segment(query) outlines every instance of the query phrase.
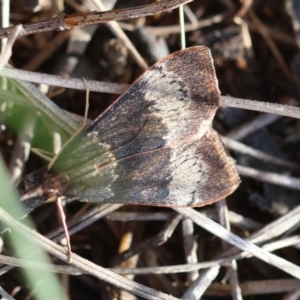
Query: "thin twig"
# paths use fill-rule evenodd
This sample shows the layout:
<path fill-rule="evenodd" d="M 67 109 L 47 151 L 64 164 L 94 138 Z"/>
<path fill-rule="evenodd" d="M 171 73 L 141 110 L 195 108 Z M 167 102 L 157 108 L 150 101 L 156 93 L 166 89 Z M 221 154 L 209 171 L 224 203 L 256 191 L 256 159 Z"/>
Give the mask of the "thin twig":
<path fill-rule="evenodd" d="M 184 218 L 182 222 L 183 241 L 185 254 L 187 263 L 192 264 L 194 264 L 198 262 L 197 253 L 197 243 L 194 234 L 194 226 L 193 222 L 189 219 Z M 198 278 L 199 274 L 197 271 L 193 271 L 188 273 L 188 277 L 189 281 L 193 282 L 194 280 Z"/>
<path fill-rule="evenodd" d="M 244 154 L 251 155 L 253 158 L 267 162 L 290 168 L 294 170 L 298 170 L 299 172 L 300 167 L 296 165 L 296 163 L 291 162 L 266 153 L 262 151 L 252 148 L 242 143 L 230 138 L 222 136 L 222 140 L 224 144 L 225 144 L 227 148 Z"/>
<path fill-rule="evenodd" d="M 232 107 L 251 110 L 295 118 L 300 120 L 300 108 L 293 106 L 251 100 L 226 96 L 221 96 L 221 105 L 224 107 Z M 59 76 L 25 71 L 6 67 L 0 72 L 0 76 L 3 76 L 14 79 L 19 79 L 32 82 L 41 83 L 75 89 L 84 90 L 86 89 L 81 79 L 70 78 L 66 78 Z M 100 92 L 116 94 L 123 93 L 130 85 L 96 81 L 92 80 L 87 80 L 91 92 Z"/>
<path fill-rule="evenodd" d="M 195 300 L 200 299 L 201 295 L 205 294 L 204 293 L 210 285 L 213 279 L 218 275 L 220 267 L 221 266 L 217 265 L 208 270 L 208 271 L 200 275 L 197 280 L 194 281 L 185 292 L 182 297 L 182 299 Z"/>
<path fill-rule="evenodd" d="M 203 269 L 210 268 L 214 266 L 219 266 L 226 265 L 235 258 L 241 259 L 246 257 L 239 255 L 211 261 L 198 263 L 178 265 L 168 266 L 155 267 L 139 268 L 110 268 L 108 269 L 118 274 L 133 274 L 137 275 L 158 274 L 187 273 L 185 272 L 197 271 Z M 70 266 L 63 266 L 37 262 L 28 260 L 24 260 L 8 256 L 0 255 L 0 260 L 1 264 L 6 264 L 10 266 L 25 267 L 31 268 L 40 269 L 44 271 L 67 274 L 77 276 L 85 273 L 74 267 Z M 271 252 L 277 250 L 287 247 L 297 245 L 300 240 L 300 236 L 296 235 L 285 239 L 266 244 L 262 248 L 266 250 Z M 247 255 L 247 257 L 251 257 L 251 255 Z"/>
<path fill-rule="evenodd" d="M 95 277 L 111 284 L 121 289 L 127 290 L 131 293 L 144 298 L 149 299 L 162 299 L 166 300 L 177 299 L 177 298 L 171 296 L 154 290 L 150 288 L 127 279 L 122 276 L 118 275 L 87 260 L 72 252 L 72 265 Z M 6 213 L 6 211 L 0 206 L 0 219 L 11 228 L 30 240 L 32 242 L 38 245 L 38 246 L 62 260 L 66 262 L 68 261 L 68 255 L 63 247 L 60 246 L 22 224 Z"/>
<path fill-rule="evenodd" d="M 245 138 L 247 136 L 255 132 L 260 129 L 265 127 L 273 123 L 282 117 L 281 115 L 267 114 L 263 113 L 246 122 L 239 126 L 238 126 L 230 131 L 226 136 L 232 139 L 237 140 L 241 140 Z"/>
<path fill-rule="evenodd" d="M 240 284 L 238 278 L 237 269 L 237 265 L 236 260 L 232 260 L 226 267 L 227 271 L 227 275 L 229 279 L 231 288 L 231 293 L 233 300 L 242 300 L 242 296 Z M 227 204 L 225 199 L 223 199 L 215 204 L 218 212 L 220 224 L 225 228 L 230 231 L 231 230 L 229 220 L 229 216 Z M 227 248 L 226 242 L 222 240 L 222 248 L 225 249 Z"/>
<path fill-rule="evenodd" d="M 0 75 L 11 79 L 22 80 L 28 82 L 43 84 L 61 87 L 73 89 L 84 90 L 86 89 L 82 79 L 76 78 L 68 78 L 61 76 L 42 73 L 34 72 L 12 68 L 13 67 L 4 67 L 3 70 L 0 70 Z M 104 82 L 93 80 L 87 80 L 91 92 L 99 92 L 115 94 L 120 94 L 124 92 L 128 89 L 129 85 L 127 84 L 116 83 Z"/>
<path fill-rule="evenodd" d="M 2 28 L 7 27 L 9 26 L 10 14 L 10 0 L 3 0 L 0 2 L 1 8 L 1 26 Z M 6 44 L 7 40 L 8 39 L 2 39 L 1 42 L 1 53 L 4 48 Z"/>
<path fill-rule="evenodd" d="M 106 204 L 99 207 L 94 208 L 86 212 L 82 215 L 71 220 L 67 223 L 69 234 L 70 236 L 78 232 L 83 229 L 92 224 L 101 218 L 121 207 L 123 205 L 117 204 L 112 205 Z M 46 238 L 50 239 L 55 242 L 58 242 L 65 237 L 63 227 L 59 227 L 59 228 L 52 231 L 46 235 Z M 12 266 L 6 266 L 0 268 L 0 276 L 4 274 L 13 268 Z M 34 250 L 29 254 L 34 256 Z"/>
<path fill-rule="evenodd" d="M 255 179 L 256 180 L 262 181 L 282 186 L 286 187 L 291 189 L 300 190 L 300 178 L 293 177 L 276 173 L 263 171 L 256 169 L 244 166 L 239 165 L 235 165 L 240 175 L 243 176 Z"/>
<path fill-rule="evenodd" d="M 15 300 L 15 298 L 11 297 L 0 285 L 0 294 L 2 297 L 2 299 L 9 300 Z"/>
<path fill-rule="evenodd" d="M 284 259 L 266 251 L 247 241 L 230 232 L 218 224 L 207 218 L 205 216 L 191 208 L 172 208 L 176 211 L 185 217 L 187 217 L 200 226 L 204 228 L 213 234 L 233 245 L 241 249 L 270 264 L 278 268 L 295 277 L 300 279 L 300 268 L 294 264 Z"/>
<path fill-rule="evenodd" d="M 33 138 L 36 121 L 37 119 L 35 115 L 30 112 L 24 115 L 24 119 L 20 128 L 20 132 L 19 132 L 17 141 L 15 144 L 13 152 L 11 158 L 9 166 L 11 177 L 11 183 L 17 184 L 19 181 L 23 172 L 24 167 L 29 157 L 31 146 L 31 142 Z"/>
<path fill-rule="evenodd" d="M 159 13 L 173 9 L 177 8 L 181 5 L 193 1 L 191 0 L 168 0 L 166 1 L 156 2 L 149 5 L 138 6 L 124 9 L 106 11 L 102 12 L 79 13 L 63 16 L 65 15 L 60 15 L 56 18 L 51 20 L 35 23 L 29 24 L 24 25 L 24 29 L 20 32 L 19 36 L 23 36 L 40 32 L 44 32 L 62 30 L 94 24 L 98 24 L 106 22 L 131 19 L 140 17 L 153 15 Z M 12 33 L 14 27 L 10 27 L 8 28 L 4 28 L 0 30 L 0 38 L 8 38 Z"/>
<path fill-rule="evenodd" d="M 51 101 L 41 92 L 33 85 L 19 80 L 20 81 L 13 80 L 14 85 L 16 85 L 18 89 L 20 89 L 22 93 L 26 95 L 35 105 L 37 107 L 41 110 L 47 115 L 62 128 L 68 133 L 72 134 L 81 127 L 62 110 L 55 104 Z"/>
<path fill-rule="evenodd" d="M 17 25 L 14 29 L 12 33 L 12 34 L 7 41 L 5 46 L 2 50 L 0 57 L 0 69 L 1 71 L 10 58 L 12 54 L 12 48 L 17 37 L 22 30 L 23 26 L 21 25 Z"/>
<path fill-rule="evenodd" d="M 277 114 L 283 116 L 291 117 L 293 118 L 300 119 L 300 108 L 298 107 L 285 105 L 266 102 L 262 102 L 253 100 L 249 100 L 240 98 L 236 98 L 228 96 L 221 96 L 221 105 L 224 107 L 232 107 L 250 110 L 258 111 L 273 114 Z"/>

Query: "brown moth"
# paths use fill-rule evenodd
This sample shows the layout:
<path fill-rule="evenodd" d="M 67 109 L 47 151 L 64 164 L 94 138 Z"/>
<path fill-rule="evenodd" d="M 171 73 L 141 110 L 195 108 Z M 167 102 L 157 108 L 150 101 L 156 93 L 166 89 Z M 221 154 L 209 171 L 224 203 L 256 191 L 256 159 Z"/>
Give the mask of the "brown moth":
<path fill-rule="evenodd" d="M 33 208 L 50 197 L 62 197 L 87 202 L 150 205 L 170 207 L 201 206 L 220 200 L 233 192 L 239 184 L 240 180 L 233 161 L 225 149 L 218 135 L 211 127 L 211 122 L 220 104 L 220 94 L 211 55 L 208 47 L 198 46 L 176 52 L 159 61 L 137 79 L 123 95 L 67 145 L 55 162 L 50 171 L 45 170 L 35 178 L 35 183 L 29 178 L 25 179 L 26 190 L 21 197 L 27 207 Z"/>

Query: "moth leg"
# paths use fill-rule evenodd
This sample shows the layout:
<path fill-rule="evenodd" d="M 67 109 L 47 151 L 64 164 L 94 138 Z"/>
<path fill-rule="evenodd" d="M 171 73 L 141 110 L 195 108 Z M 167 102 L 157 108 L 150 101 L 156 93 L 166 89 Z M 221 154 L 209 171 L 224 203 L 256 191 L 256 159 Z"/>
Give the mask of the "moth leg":
<path fill-rule="evenodd" d="M 68 262 L 71 263 L 72 256 L 71 247 L 70 238 L 67 225 L 66 222 L 66 218 L 62 204 L 62 197 L 60 196 L 58 197 L 57 198 L 56 203 L 58 210 L 58 211 L 60 218 L 64 231 L 67 243 L 68 255 Z"/>

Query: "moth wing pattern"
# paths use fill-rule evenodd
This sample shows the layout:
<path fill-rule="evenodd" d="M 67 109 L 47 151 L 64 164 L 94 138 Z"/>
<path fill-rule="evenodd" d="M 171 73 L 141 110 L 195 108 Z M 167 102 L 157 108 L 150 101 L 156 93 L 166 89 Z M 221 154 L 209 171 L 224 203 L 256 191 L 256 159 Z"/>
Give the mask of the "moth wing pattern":
<path fill-rule="evenodd" d="M 56 194 L 82 201 L 170 206 L 198 206 L 219 200 L 221 194 L 225 196 L 234 188 L 224 188 L 224 181 L 236 187 L 238 179 L 231 159 L 226 155 L 222 144 L 210 127 L 211 122 L 220 103 L 220 94 L 212 60 L 209 49 L 201 45 L 176 52 L 159 61 L 139 77 L 123 95 L 111 106 L 68 144 L 57 159 L 52 170 L 44 174 L 39 190 Z M 215 174 L 219 175 L 221 182 L 219 192 L 207 191 L 204 186 L 209 184 L 208 174 L 212 180 L 217 179 Z M 218 172 L 211 172 L 212 168 L 217 166 L 214 161 L 223 164 Z M 218 161 L 217 154 L 213 154 L 215 146 L 221 153 L 222 160 Z M 207 158 L 203 156 L 202 151 L 206 150 Z M 212 164 L 206 163 L 208 159 L 213 159 Z"/>
<path fill-rule="evenodd" d="M 107 186 L 108 190 L 103 190 L 95 194 L 95 185 L 97 185 L 97 177 L 93 178 L 89 178 L 88 183 L 83 191 L 80 190 L 81 184 L 76 184 L 69 191 L 69 197 L 79 196 L 78 199 L 83 201 L 121 203 L 128 204 L 151 205 L 173 207 L 200 206 L 215 202 L 231 194 L 238 187 L 240 180 L 233 159 L 229 156 L 218 134 L 213 128 L 209 128 L 201 139 L 188 141 L 170 147 L 166 147 L 148 152 L 145 152 L 124 158 L 121 163 L 116 165 L 115 173 L 115 179 Z M 106 173 L 105 168 L 99 173 L 104 177 Z"/>

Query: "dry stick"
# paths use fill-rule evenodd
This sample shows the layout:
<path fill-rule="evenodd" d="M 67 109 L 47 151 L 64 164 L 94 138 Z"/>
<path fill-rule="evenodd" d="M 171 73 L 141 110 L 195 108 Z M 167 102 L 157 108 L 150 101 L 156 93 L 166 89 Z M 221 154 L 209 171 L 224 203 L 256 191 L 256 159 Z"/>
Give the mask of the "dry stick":
<path fill-rule="evenodd" d="M 233 258 L 229 257 L 229 258 L 194 264 L 190 264 L 169 266 L 156 267 L 138 268 L 109 268 L 107 269 L 115 273 L 124 275 L 129 274 L 137 275 L 158 274 L 165 274 L 184 273 L 212 267 L 217 265 L 218 266 L 227 264 Z M 87 274 L 86 272 L 77 268 L 73 266 L 59 265 L 44 263 L 33 261 L 27 259 L 25 260 L 8 256 L 0 255 L 0 263 L 8 265 L 10 270 L 14 267 L 18 267 L 38 269 L 50 272 L 66 274 L 78 276 L 77 275 Z"/>
<path fill-rule="evenodd" d="M 18 81 L 13 81 L 14 85 L 34 103 L 34 104 L 67 132 L 73 134 L 78 130 L 79 126 L 76 122 L 65 113 L 55 104 L 51 101 L 33 85 L 20 80 Z"/>
<path fill-rule="evenodd" d="M 114 212 L 106 217 L 111 220 L 123 222 L 132 221 L 164 221 L 170 218 L 170 213 L 156 213 L 148 212 L 150 213 L 130 212 Z M 230 223 L 235 226 L 243 230 L 257 230 L 262 228 L 263 224 L 260 223 L 251 219 L 247 218 L 232 211 L 228 211 L 229 219 Z M 217 220 L 215 209 L 205 209 L 200 212 L 212 219 Z"/>
<path fill-rule="evenodd" d="M 8 256 L 0 255 L 0 260 L 1 264 L 5 264 L 11 267 L 18 267 L 35 269 L 42 270 L 46 272 L 51 272 L 55 273 L 66 274 L 76 276 L 81 275 L 86 273 L 77 268 L 72 266 L 62 265 L 56 265 L 49 263 L 45 263 L 33 261 L 26 259 L 26 260 Z"/>
<path fill-rule="evenodd" d="M 299 218 L 299 214 L 298 212 L 300 208 L 298 207 L 280 219 L 268 225 L 250 238 L 252 240 L 258 242 L 263 240 L 267 238 L 268 239 L 272 238 L 281 234 L 289 228 L 296 222 L 298 222 Z M 207 263 L 201 263 L 196 265 L 188 266 L 189 265 L 167 267 L 147 268 L 136 270 L 118 270 L 122 274 L 126 273 L 142 274 L 146 273 L 147 274 L 153 272 L 159 273 L 176 272 L 185 272 L 202 268 L 206 268 L 215 265 L 216 263 L 212 262 Z M 240 254 L 240 255 L 233 257 L 229 259 L 221 260 L 217 261 L 218 264 L 223 264 L 233 259 L 245 257 Z M 60 236 L 55 239 L 59 240 L 63 237 Z M 285 220 L 289 222 L 285 222 Z"/>
<path fill-rule="evenodd" d="M 266 153 L 262 151 L 252 148 L 242 143 L 230 138 L 222 136 L 222 140 L 226 147 L 229 149 L 240 152 L 241 153 L 250 155 L 255 158 L 261 160 L 282 166 L 293 169 L 299 171 L 300 167 L 296 165 L 297 164 L 291 162 Z"/>
<path fill-rule="evenodd" d="M 252 281 L 248 281 L 241 284 L 241 287 L 243 296 L 255 295 L 259 295 L 281 293 L 293 291 L 299 287 L 299 280 L 293 279 L 281 279 L 277 280 L 270 280 Z M 220 297 L 230 296 L 230 286 L 226 285 L 216 282 L 214 282 L 205 294 L 207 296 L 222 296 Z M 280 298 L 283 300 L 299 300 L 299 297 L 290 299 Z"/>
<path fill-rule="evenodd" d="M 239 165 L 235 165 L 240 175 L 243 176 L 270 183 L 283 186 L 291 189 L 300 190 L 300 178 L 290 177 L 292 176 L 283 175 L 271 172 L 263 171 L 256 169 Z"/>
<path fill-rule="evenodd" d="M 279 115 L 269 114 L 262 113 L 252 119 L 233 129 L 226 135 L 228 137 L 235 140 L 239 140 L 243 139 L 247 136 L 258 130 L 267 126 L 273 123 L 279 119 L 283 117 Z"/>
<path fill-rule="evenodd" d="M 272 252 L 278 249 L 296 245 L 300 243 L 300 235 L 297 235 L 293 236 L 276 241 L 269 243 L 265 244 L 262 248 L 268 251 Z"/>
<path fill-rule="evenodd" d="M 300 210 L 300 205 L 282 217 L 272 222 L 250 236 L 245 240 L 255 243 L 261 243 L 267 240 L 269 240 L 279 236 L 293 227 L 299 226 Z M 242 258 L 249 257 L 249 254 L 245 253 L 241 253 L 236 255 L 237 249 L 233 247 L 225 251 L 219 255 L 218 254 L 218 258 L 223 257 L 234 256 L 233 259 L 238 259 Z"/>
<path fill-rule="evenodd" d="M 108 218 L 107 219 L 114 221 L 124 222 L 133 221 L 165 221 L 169 219 L 171 213 L 166 213 L 160 212 L 162 213 L 158 213 L 146 212 L 148 213 L 142 212 L 115 212 L 106 217 Z"/>
<path fill-rule="evenodd" d="M 225 1 L 224 3 L 227 7 L 227 11 L 224 13 L 212 16 L 207 18 L 200 21 L 196 20 L 192 21 L 192 24 L 185 24 L 184 29 L 185 33 L 188 31 L 196 30 L 200 28 L 205 27 L 212 26 L 212 25 L 220 23 L 234 17 L 234 12 L 233 14 L 234 6 L 230 1 Z M 162 35 L 177 34 L 181 33 L 183 27 L 180 23 L 180 25 L 167 26 L 161 27 L 143 27 L 154 35 Z M 125 29 L 131 31 L 135 31 L 137 27 L 127 23 L 123 23 L 119 22 L 120 26 L 121 26 Z M 188 7 L 187 10 L 189 9 Z"/>
<path fill-rule="evenodd" d="M 156 291 L 150 288 L 127 279 L 122 276 L 116 274 L 106 269 L 96 265 L 85 259 L 79 256 L 72 252 L 72 265 L 82 270 L 88 274 L 105 281 L 121 289 L 125 289 L 131 293 L 146 299 L 166 299 L 164 300 L 179 299 L 169 295 Z M 43 249 L 48 252 L 62 260 L 68 262 L 68 256 L 64 248 L 56 244 L 48 239 L 25 226 L 6 213 L 5 210 L 0 207 L 0 218 L 6 225 L 19 233 L 27 238 L 32 242 L 36 244 Z"/>
<path fill-rule="evenodd" d="M 215 265 L 206 272 L 200 275 L 197 280 L 196 280 L 190 285 L 181 298 L 181 299 L 188 300 L 196 300 L 200 299 L 199 296 L 204 294 L 207 289 L 210 285 L 213 279 L 218 275 L 220 267 L 219 265 Z"/>
<path fill-rule="evenodd" d="M 190 219 L 184 218 L 182 222 L 182 226 L 183 242 L 186 259 L 187 264 L 194 264 L 198 262 L 197 253 L 197 243 L 194 236 L 194 225 L 192 221 Z M 197 271 L 192 271 L 187 274 L 188 278 L 188 280 L 192 282 L 193 281 L 198 278 L 199 274 Z"/>
<path fill-rule="evenodd" d="M 183 4 L 191 2 L 193 0 L 164 0 L 166 1 L 156 2 L 149 5 L 138 6 L 130 8 L 106 11 L 105 12 L 101 12 L 79 13 L 65 16 L 60 14 L 57 18 L 50 20 L 36 23 L 24 25 L 24 28 L 18 36 L 22 36 L 40 32 L 55 31 L 69 29 L 76 27 L 79 27 L 87 25 L 96 24 L 112 21 L 124 20 L 153 15 L 159 13 L 176 8 Z M 0 29 L 0 38 L 5 38 L 9 37 L 12 33 L 14 27 L 7 28 Z"/>
<path fill-rule="evenodd" d="M 206 262 L 189 264 L 168 266 L 157 267 L 135 268 L 110 268 L 110 270 L 118 274 L 133 274 L 137 275 L 158 274 L 187 273 L 186 272 L 196 271 L 200 269 L 204 269 L 222 265 L 226 265 L 235 258 L 240 259 L 246 258 L 240 255 L 236 256 L 228 257 L 223 259 Z M 0 263 L 12 266 L 33 268 L 51 272 L 67 274 L 72 275 L 81 275 L 85 273 L 75 267 L 62 265 L 56 265 L 44 263 L 37 262 L 28 260 L 24 260 L 8 256 L 0 255 Z M 266 244 L 262 248 L 268 251 L 273 251 L 281 249 L 286 247 L 293 246 L 297 245 L 300 241 L 300 235 L 296 235 L 285 239 Z M 253 255 L 246 255 L 247 259 Z"/>
<path fill-rule="evenodd" d="M 11 297 L 1 286 L 0 289 L 0 294 L 3 298 L 1 299 L 10 300 L 15 300 L 15 298 Z"/>
<path fill-rule="evenodd" d="M 100 208 L 98 207 L 92 209 L 88 211 L 81 216 L 73 219 L 67 223 L 70 236 L 92 224 L 108 214 L 118 209 L 123 206 L 120 204 L 116 204 L 112 205 L 108 204 L 103 204 Z M 59 241 L 65 237 L 64 229 L 61 226 L 57 229 L 52 231 L 46 235 L 46 238 L 50 239 L 55 242 Z M 4 274 L 13 268 L 10 266 L 0 267 L 0 276 Z M 79 272 L 80 274 L 83 272 Z M 78 275 L 78 269 L 77 272 Z"/>
<path fill-rule="evenodd" d="M 197 22 L 197 24 L 191 23 L 193 24 L 185 24 L 185 32 L 192 31 L 217 24 L 226 20 L 227 16 L 222 14 L 219 14 L 209 18 L 203 19 Z M 276 31 L 264 24 L 263 25 L 266 31 L 269 36 L 282 42 L 286 43 L 291 46 L 297 46 L 294 37 L 285 32 L 281 31 L 276 28 Z M 143 27 L 148 31 L 155 35 L 159 36 L 171 34 L 180 34 L 180 25 L 172 25 L 170 26 L 158 26 L 154 27 L 150 26 Z M 123 29 L 132 32 L 136 30 L 138 26 L 131 24 L 122 22 L 118 22 Z M 247 26 L 253 31 L 260 32 L 255 25 L 247 23 Z"/>
<path fill-rule="evenodd" d="M 82 79 L 76 78 L 68 78 L 61 76 L 42 73 L 28 71 L 17 69 L 10 67 L 4 67 L 3 70 L 0 70 L 0 76 L 2 76 L 13 79 L 22 80 L 30 82 L 49 85 L 72 89 L 85 90 L 85 86 Z M 127 84 L 104 82 L 93 80 L 87 80 L 89 87 L 90 91 L 95 92 L 100 92 L 114 94 L 120 94 L 124 92 L 128 89 L 129 85 Z"/>
<path fill-rule="evenodd" d="M 184 297 L 187 299 L 200 299 L 200 298 L 211 284 L 218 274 L 221 264 L 215 265 L 201 274 L 199 278 L 191 285 L 185 293 Z M 219 219 L 222 226 L 226 227 L 230 227 L 228 220 L 228 211 L 224 208 L 226 208 L 225 200 L 221 200 L 221 201 L 217 203 L 217 207 L 219 215 Z M 232 276 L 231 285 L 233 287 L 232 294 L 233 299 L 241 299 L 240 290 L 236 273 L 235 276 Z M 233 260 L 227 263 L 231 267 L 231 271 L 236 270 L 236 262 Z M 226 242 L 222 241 L 222 245 Z M 228 267 L 227 265 L 227 269 L 229 270 Z M 224 244 L 223 247 L 224 249 Z"/>
<path fill-rule="evenodd" d="M 193 264 L 178 265 L 158 267 L 152 268 L 124 269 L 110 269 L 119 274 L 138 274 L 142 275 L 149 274 L 178 273 L 188 272 L 190 271 L 209 268 L 216 266 L 227 265 L 233 260 L 238 260 L 246 258 L 249 258 L 253 256 L 248 253 L 239 253 L 241 254 L 226 257 L 226 258 L 214 260 L 208 262 L 204 262 Z M 300 236 L 296 235 L 285 239 L 265 244 L 262 248 L 263 249 L 270 252 L 299 244 Z"/>
<path fill-rule="evenodd" d="M 252 41 L 249 29 L 248 23 L 239 17 L 235 17 L 234 20 L 234 22 L 240 26 L 241 28 L 243 43 L 243 47 L 244 45 L 246 59 L 250 59 L 249 60 L 253 59 L 254 53 L 253 55 L 253 50 Z"/>
<path fill-rule="evenodd" d="M 26 113 L 21 125 L 17 140 L 14 146 L 13 152 L 10 160 L 9 169 L 11 176 L 11 182 L 16 185 L 19 181 L 23 172 L 24 167 L 29 157 L 31 146 L 31 142 L 33 138 L 36 121 L 37 120 L 36 116 L 31 113 Z"/>
<path fill-rule="evenodd" d="M 89 106 L 90 104 L 89 99 L 90 91 L 89 86 L 87 81 L 83 76 L 82 80 L 84 84 L 86 92 L 86 101 L 85 110 L 84 119 L 82 127 L 85 127 L 87 123 L 88 117 Z"/>
<path fill-rule="evenodd" d="M 263 226 L 263 224 L 254 220 L 251 219 L 243 216 L 232 211 L 229 211 L 229 220 L 232 225 L 237 227 L 243 230 L 248 230 L 246 231 L 253 230 L 258 230 L 262 228 Z"/>
<path fill-rule="evenodd" d="M 183 7 L 185 16 L 187 17 L 192 24 L 196 24 L 198 23 L 198 19 L 192 10 L 188 5 L 184 5 Z"/>
<path fill-rule="evenodd" d="M 271 103 L 226 96 L 221 96 L 221 105 L 224 107 L 232 107 L 251 110 L 273 114 L 300 119 L 300 108 L 298 107 Z M 31 81 L 33 82 L 59 86 L 69 88 L 83 90 L 85 89 L 81 79 L 64 78 L 64 77 L 20 70 L 5 67 L 0 73 L 0 76 L 2 76 L 14 79 L 20 79 L 26 81 Z M 123 93 L 130 85 L 124 84 L 110 83 L 91 80 L 87 80 L 89 85 L 90 91 L 102 92 L 116 94 Z"/>
<path fill-rule="evenodd" d="M 218 24 L 226 20 L 233 15 L 232 14 L 231 12 L 227 12 L 221 14 L 215 15 L 201 20 L 196 23 L 189 24 L 185 24 L 185 32 L 192 31 L 202 28 L 207 27 L 209 27 L 213 25 Z M 172 25 L 170 26 L 156 26 L 158 27 L 145 26 L 144 28 L 148 31 L 154 35 L 160 36 L 162 35 L 179 34 L 181 30 L 181 29 L 180 25 Z M 131 24 L 118 22 L 123 29 L 130 31 L 135 31 L 137 27 Z"/>
<path fill-rule="evenodd" d="M 3 0 L 0 2 L 1 10 L 1 27 L 7 27 L 9 26 L 10 14 L 10 0 Z M 8 89 L 7 84 L 7 79 L 5 78 L 3 78 L 1 85 L 2 90 L 5 91 Z M 1 48 L 1 53 L 5 47 L 6 43 L 7 43 L 7 39 L 2 39 L 1 42 L 0 46 Z"/>
<path fill-rule="evenodd" d="M 239 248 L 276 267 L 299 279 L 300 279 L 300 268 L 297 266 L 273 254 L 268 252 L 230 232 L 223 227 L 209 219 L 199 212 L 198 212 L 191 208 L 172 208 L 176 211 L 182 215 L 191 219 L 192 221 L 218 237 Z"/>
<path fill-rule="evenodd" d="M 241 290 L 238 278 L 237 269 L 237 265 L 236 260 L 231 261 L 228 266 L 226 266 L 227 270 L 227 274 L 226 274 L 229 278 L 230 283 L 231 287 L 231 291 L 233 300 L 242 300 L 242 297 Z M 231 230 L 229 220 L 229 216 L 227 204 L 225 199 L 223 199 L 215 204 L 219 215 L 220 226 L 221 225 L 225 228 L 230 231 Z M 222 249 L 226 249 L 227 245 L 224 240 L 223 242 L 222 240 Z"/>
<path fill-rule="evenodd" d="M 272 103 L 266 102 L 262 102 L 253 100 L 249 100 L 240 98 L 236 98 L 228 96 L 221 96 L 221 105 L 224 107 L 232 107 L 244 109 L 257 111 L 284 116 L 300 119 L 300 108 L 298 107 L 286 105 Z"/>
<path fill-rule="evenodd" d="M 8 40 L 4 48 L 1 53 L 0 58 L 0 69 L 1 71 L 10 58 L 12 54 L 12 48 L 15 41 L 17 37 L 22 30 L 23 26 L 21 25 L 16 25 L 18 26 L 14 27 L 14 30 L 12 34 Z"/>
<path fill-rule="evenodd" d="M 236 255 L 230 256 L 224 258 L 211 261 L 193 264 L 178 265 L 150 268 L 128 269 L 111 269 L 115 272 L 119 274 L 124 274 L 131 273 L 144 275 L 142 274 L 151 274 L 174 273 L 179 273 L 208 268 L 218 265 L 226 265 L 233 260 L 248 258 L 254 256 L 247 253 L 241 253 Z M 294 246 L 298 244 L 300 240 L 300 235 L 289 237 L 285 239 L 265 244 L 262 248 L 268 251 L 274 251 L 285 247 Z"/>
<path fill-rule="evenodd" d="M 300 206 L 298 206 L 280 218 L 270 223 L 256 232 L 252 234 L 247 239 L 247 240 L 252 242 L 253 243 L 259 243 L 275 238 L 289 230 L 291 228 L 295 226 L 300 226 L 299 222 L 300 216 Z M 232 250 L 228 250 L 230 251 L 226 251 L 226 255 L 230 255 L 232 254 Z"/>
<path fill-rule="evenodd" d="M 7 27 L 9 26 L 10 14 L 10 0 L 3 0 L 0 2 L 1 10 L 1 26 L 2 28 Z M 4 48 L 6 44 L 7 40 L 8 39 L 2 39 L 1 44 L 1 53 Z"/>
<path fill-rule="evenodd" d="M 242 0 L 242 5 L 238 12 L 236 13 L 236 17 L 242 18 L 248 11 L 252 5 L 253 1 L 254 0 Z"/>
<path fill-rule="evenodd" d="M 221 96 L 221 106 L 226 107 L 231 107 L 251 110 L 273 114 L 300 119 L 300 107 L 264 102 L 227 96 Z M 0 76 L 8 77 L 8 78 L 47 84 L 68 88 L 83 90 L 86 89 L 81 79 L 69 78 L 65 78 L 61 76 L 51 75 L 40 73 L 25 71 L 6 67 L 0 72 Z M 91 92 L 100 92 L 116 94 L 120 94 L 126 91 L 130 85 L 104 82 L 91 80 L 87 80 Z"/>

